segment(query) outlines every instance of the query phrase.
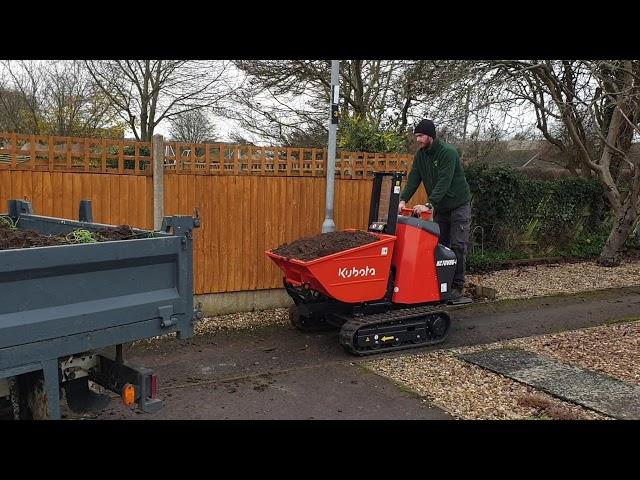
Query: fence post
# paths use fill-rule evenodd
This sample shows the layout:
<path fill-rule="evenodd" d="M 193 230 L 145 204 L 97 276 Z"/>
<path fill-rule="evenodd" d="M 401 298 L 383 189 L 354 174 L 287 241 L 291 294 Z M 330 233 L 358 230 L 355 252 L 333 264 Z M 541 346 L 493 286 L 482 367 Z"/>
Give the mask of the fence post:
<path fill-rule="evenodd" d="M 164 158 L 165 154 L 164 139 L 160 133 L 153 136 L 153 204 L 154 226 L 154 230 L 158 231 L 161 227 L 164 213 L 164 186 L 163 182 L 164 174 Z"/>

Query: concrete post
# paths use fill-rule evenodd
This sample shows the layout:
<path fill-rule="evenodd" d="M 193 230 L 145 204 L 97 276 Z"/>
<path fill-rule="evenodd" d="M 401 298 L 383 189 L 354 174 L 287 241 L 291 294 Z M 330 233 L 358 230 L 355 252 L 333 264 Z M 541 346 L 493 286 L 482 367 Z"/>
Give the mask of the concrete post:
<path fill-rule="evenodd" d="M 153 208 L 154 216 L 154 230 L 158 231 L 161 227 L 164 213 L 164 189 L 163 185 L 164 171 L 164 162 L 165 152 L 164 139 L 162 135 L 158 134 L 153 136 Z"/>

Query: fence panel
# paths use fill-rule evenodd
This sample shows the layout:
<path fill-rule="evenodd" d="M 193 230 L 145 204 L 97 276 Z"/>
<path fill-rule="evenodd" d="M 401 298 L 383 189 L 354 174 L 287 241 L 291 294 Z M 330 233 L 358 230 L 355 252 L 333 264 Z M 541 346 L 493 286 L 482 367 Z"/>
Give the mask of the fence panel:
<path fill-rule="evenodd" d="M 325 213 L 326 171 L 327 149 L 270 147 L 224 144 L 191 144 L 165 141 L 164 215 L 191 214 L 198 208 L 202 227 L 194 231 L 195 245 L 194 286 L 197 294 L 273 288 L 281 288 L 281 273 L 265 255 L 264 251 L 299 238 L 320 233 Z M 0 133 L 0 211 L 4 211 L 9 198 L 22 198 L 32 201 L 37 214 L 77 218 L 79 199 L 92 200 L 95 222 L 111 224 L 127 224 L 146 229 L 153 228 L 152 143 L 126 140 L 86 139 Z M 334 204 L 334 219 L 337 229 L 353 228 L 366 229 L 368 216 L 373 171 L 405 170 L 411 167 L 411 155 L 340 152 L 337 159 Z M 411 203 L 424 203 L 426 197 L 422 186 Z"/>

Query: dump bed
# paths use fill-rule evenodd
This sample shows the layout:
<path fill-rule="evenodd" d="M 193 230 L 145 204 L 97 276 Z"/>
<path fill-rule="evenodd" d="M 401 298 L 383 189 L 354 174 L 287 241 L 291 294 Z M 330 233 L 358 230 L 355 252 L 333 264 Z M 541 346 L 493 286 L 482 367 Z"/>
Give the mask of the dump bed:
<path fill-rule="evenodd" d="M 374 242 L 308 261 L 286 258 L 270 251 L 265 252 L 278 266 L 284 273 L 286 282 L 294 286 L 307 285 L 310 289 L 318 291 L 331 298 L 349 303 L 356 303 L 380 299 L 384 297 L 387 286 L 394 246 L 395 236 L 371 232 L 380 239 Z"/>

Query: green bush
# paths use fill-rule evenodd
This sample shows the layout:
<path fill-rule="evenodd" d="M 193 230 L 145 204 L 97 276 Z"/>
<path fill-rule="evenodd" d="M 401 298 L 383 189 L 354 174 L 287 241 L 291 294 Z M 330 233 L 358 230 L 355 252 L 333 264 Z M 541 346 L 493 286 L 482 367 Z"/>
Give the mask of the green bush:
<path fill-rule="evenodd" d="M 569 256 L 573 257 L 586 258 L 598 256 L 601 252 L 608 237 L 608 233 L 598 232 L 588 233 L 580 232 L 569 246 L 569 247 L 561 251 L 562 256 Z"/>
<path fill-rule="evenodd" d="M 123 154 L 129 156 L 134 156 L 135 154 L 135 146 L 129 145 L 125 146 L 123 150 Z M 140 148 L 139 146 L 139 155 L 142 156 L 150 156 L 151 152 L 149 147 L 145 146 L 141 146 Z"/>
<path fill-rule="evenodd" d="M 468 272 L 472 273 L 484 271 L 493 268 L 497 262 L 516 259 L 527 258 L 527 254 L 523 252 L 488 251 L 484 251 L 482 252 L 479 251 L 475 252 L 470 252 L 466 258 L 466 268 Z"/>
<path fill-rule="evenodd" d="M 376 126 L 365 119 L 357 118 L 346 118 L 340 122 L 337 134 L 337 145 L 339 149 L 349 151 L 356 151 L 386 153 L 403 152 L 405 145 L 405 138 L 401 135 L 393 131 L 385 130 Z"/>
<path fill-rule="evenodd" d="M 483 248 L 487 250 L 524 252 L 529 256 L 554 256 L 569 252 L 592 251 L 590 245 L 597 245 L 605 229 L 603 225 L 607 216 L 604 205 L 602 188 L 596 180 L 573 177 L 550 180 L 533 179 L 507 166 L 493 166 L 483 163 L 475 163 L 466 168 L 466 175 L 472 194 L 472 242 L 479 243 L 481 239 L 479 232 L 484 231 Z"/>

